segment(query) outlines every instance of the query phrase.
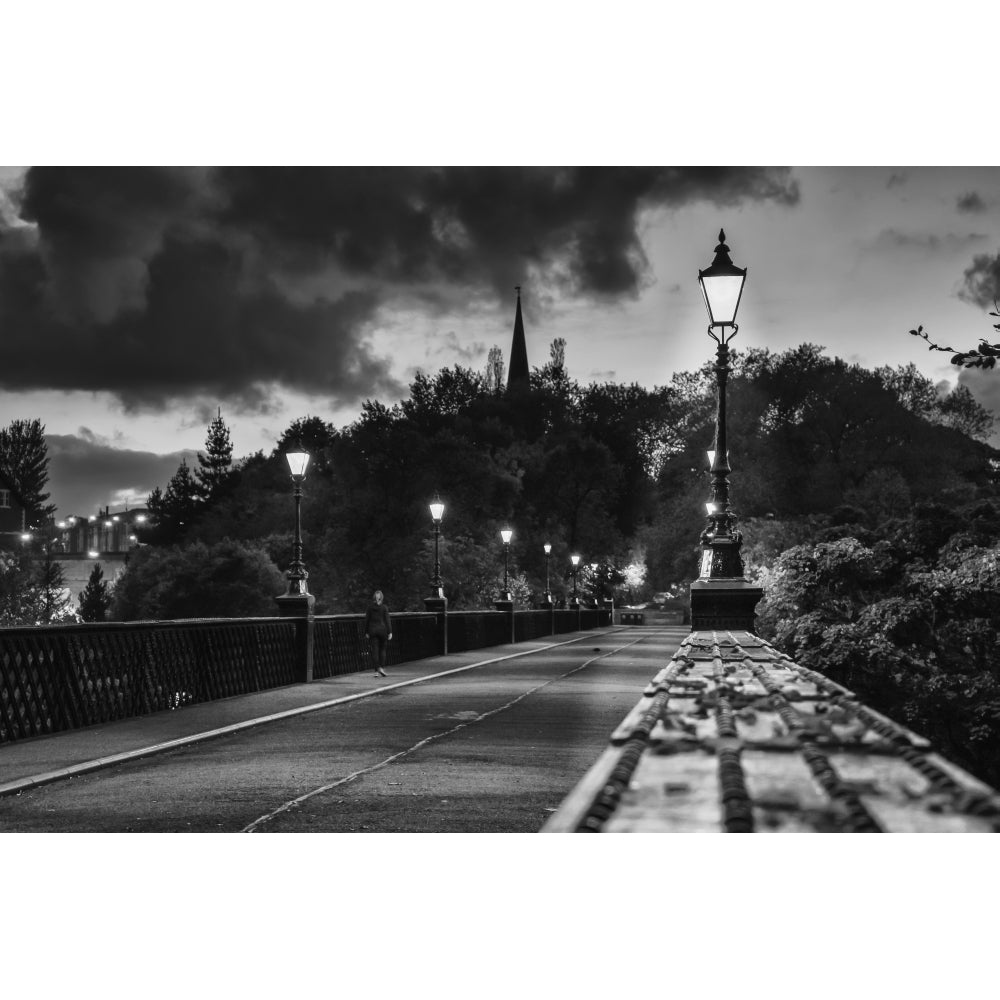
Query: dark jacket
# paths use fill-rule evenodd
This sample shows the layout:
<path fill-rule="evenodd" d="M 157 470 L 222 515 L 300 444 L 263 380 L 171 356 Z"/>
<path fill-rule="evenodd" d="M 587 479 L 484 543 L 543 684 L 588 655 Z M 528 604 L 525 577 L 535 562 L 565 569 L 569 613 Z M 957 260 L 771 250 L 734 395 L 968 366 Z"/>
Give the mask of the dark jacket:
<path fill-rule="evenodd" d="M 372 604 L 368 609 L 366 614 L 365 631 L 368 637 L 379 636 L 387 636 L 392 630 L 390 614 L 387 605 Z"/>

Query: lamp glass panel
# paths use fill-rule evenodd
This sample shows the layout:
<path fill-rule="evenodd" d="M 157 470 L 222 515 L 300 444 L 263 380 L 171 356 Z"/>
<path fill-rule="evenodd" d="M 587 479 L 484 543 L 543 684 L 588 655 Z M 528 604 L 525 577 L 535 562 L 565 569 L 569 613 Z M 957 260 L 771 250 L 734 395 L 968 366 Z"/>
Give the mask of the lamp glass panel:
<path fill-rule="evenodd" d="M 286 457 L 292 477 L 300 477 L 305 475 L 307 466 L 311 456 L 305 452 L 287 452 Z"/>
<path fill-rule="evenodd" d="M 502 529 L 500 533 L 504 544 L 509 544 L 511 540 L 513 532 L 512 529 Z"/>
<path fill-rule="evenodd" d="M 438 522 L 442 520 L 445 506 L 443 502 L 437 500 L 429 505 L 432 518 L 433 521 Z"/>
<path fill-rule="evenodd" d="M 571 555 L 571 560 L 574 567 L 578 566 L 581 558 L 579 555 Z"/>
<path fill-rule="evenodd" d="M 734 324 L 745 275 L 739 275 L 721 275 L 703 276 L 700 280 L 712 324 Z"/>
<path fill-rule="evenodd" d="M 547 543 L 543 546 L 546 555 L 549 555 L 551 552 L 551 548 L 552 548 L 551 544 Z"/>

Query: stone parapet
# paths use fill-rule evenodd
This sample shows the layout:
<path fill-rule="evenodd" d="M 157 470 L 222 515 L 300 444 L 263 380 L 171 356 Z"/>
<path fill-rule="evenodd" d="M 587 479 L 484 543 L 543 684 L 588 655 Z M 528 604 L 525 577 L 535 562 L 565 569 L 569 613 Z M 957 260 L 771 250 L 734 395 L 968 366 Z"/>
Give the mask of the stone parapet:
<path fill-rule="evenodd" d="M 669 663 L 651 681 L 636 704 L 612 735 L 607 749 L 542 829 L 546 832 L 995 832 L 1000 831 L 1000 794 L 934 752 L 926 739 L 862 704 L 851 691 L 794 661 L 749 631 L 692 631 Z"/>

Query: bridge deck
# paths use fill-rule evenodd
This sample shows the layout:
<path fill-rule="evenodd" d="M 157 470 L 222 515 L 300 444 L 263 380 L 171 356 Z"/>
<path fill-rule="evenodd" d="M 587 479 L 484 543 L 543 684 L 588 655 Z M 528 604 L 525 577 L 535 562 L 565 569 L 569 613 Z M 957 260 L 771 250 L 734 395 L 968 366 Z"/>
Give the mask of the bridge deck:
<path fill-rule="evenodd" d="M 851 691 L 802 666 L 749 632 L 692 632 L 612 735 L 608 748 L 548 822 L 542 832 L 996 832 L 1000 827 L 1000 795 L 932 750 L 925 739 L 860 703 Z"/>

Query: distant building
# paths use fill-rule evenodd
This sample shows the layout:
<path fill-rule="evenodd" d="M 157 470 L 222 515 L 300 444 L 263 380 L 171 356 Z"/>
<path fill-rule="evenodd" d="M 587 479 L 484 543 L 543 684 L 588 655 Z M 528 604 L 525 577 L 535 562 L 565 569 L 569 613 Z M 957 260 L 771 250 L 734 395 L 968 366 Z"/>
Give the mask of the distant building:
<path fill-rule="evenodd" d="M 106 582 L 113 582 L 126 566 L 129 552 L 138 545 L 138 533 L 150 520 L 149 508 L 141 507 L 112 511 L 107 506 L 94 515 L 74 515 L 58 519 L 48 527 L 52 553 L 56 555 L 63 570 L 65 584 L 69 591 L 71 604 L 74 609 L 78 606 L 79 594 L 85 587 L 95 563 L 100 563 Z"/>
<path fill-rule="evenodd" d="M 26 508 L 14 486 L 4 474 L 0 471 L 0 547 L 13 547 L 13 543 L 20 541 L 20 536 L 26 532 Z"/>
<path fill-rule="evenodd" d="M 66 557 L 77 557 L 93 559 L 99 556 L 124 555 L 138 544 L 138 532 L 149 520 L 149 509 L 140 507 L 112 512 L 108 506 L 95 515 L 84 516 L 74 515 L 57 520 L 52 527 L 53 551 L 59 554 L 61 562 Z"/>
<path fill-rule="evenodd" d="M 527 389 L 530 384 L 530 375 L 526 347 L 526 342 L 522 315 L 520 295 L 520 286 L 516 286 L 517 296 L 516 311 L 508 374 L 507 392 L 520 388 Z"/>

